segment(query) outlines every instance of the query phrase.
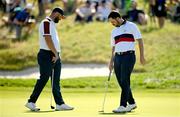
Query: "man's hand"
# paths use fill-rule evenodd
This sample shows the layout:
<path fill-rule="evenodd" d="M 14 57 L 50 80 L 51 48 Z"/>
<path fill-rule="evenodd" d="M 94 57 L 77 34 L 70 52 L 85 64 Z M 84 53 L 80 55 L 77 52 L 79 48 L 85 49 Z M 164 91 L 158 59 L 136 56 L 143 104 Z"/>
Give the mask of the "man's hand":
<path fill-rule="evenodd" d="M 59 55 L 56 53 L 54 57 L 53 55 L 52 61 L 53 63 L 57 63 L 55 62 L 59 59 Z"/>
<path fill-rule="evenodd" d="M 113 65 L 113 61 L 110 61 L 108 67 L 109 67 L 109 71 L 112 71 L 114 66 Z"/>
<path fill-rule="evenodd" d="M 145 56 L 140 56 L 140 63 L 143 65 L 145 65 L 146 61 L 144 57 Z"/>

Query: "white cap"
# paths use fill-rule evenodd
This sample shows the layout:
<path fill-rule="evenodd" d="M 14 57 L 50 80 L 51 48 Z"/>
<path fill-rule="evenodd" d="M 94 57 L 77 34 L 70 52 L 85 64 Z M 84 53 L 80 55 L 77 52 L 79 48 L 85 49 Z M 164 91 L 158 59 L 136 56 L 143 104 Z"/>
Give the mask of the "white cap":
<path fill-rule="evenodd" d="M 27 9 L 33 9 L 33 4 L 29 3 L 26 3 L 28 4 L 24 7 Z"/>

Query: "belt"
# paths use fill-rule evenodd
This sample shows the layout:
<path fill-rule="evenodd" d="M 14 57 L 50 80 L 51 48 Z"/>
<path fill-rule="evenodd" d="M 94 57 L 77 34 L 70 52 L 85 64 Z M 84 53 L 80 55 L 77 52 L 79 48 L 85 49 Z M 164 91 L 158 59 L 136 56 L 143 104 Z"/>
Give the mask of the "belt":
<path fill-rule="evenodd" d="M 117 52 L 114 54 L 119 55 L 125 55 L 130 54 L 134 54 L 136 52 L 133 50 L 128 50 L 130 51 L 121 52 Z"/>
<path fill-rule="evenodd" d="M 53 56 L 55 56 L 53 52 L 50 50 L 40 49 L 40 52 L 43 52 L 49 54 Z M 58 53 L 59 55 L 59 52 Z"/>

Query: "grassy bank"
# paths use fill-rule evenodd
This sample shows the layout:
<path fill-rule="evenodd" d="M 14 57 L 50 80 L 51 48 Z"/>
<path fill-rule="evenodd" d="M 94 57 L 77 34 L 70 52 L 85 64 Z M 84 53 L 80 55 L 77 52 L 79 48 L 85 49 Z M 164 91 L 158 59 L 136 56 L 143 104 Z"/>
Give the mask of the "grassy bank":
<path fill-rule="evenodd" d="M 107 63 L 109 59 L 111 49 L 110 48 L 110 33 L 113 28 L 109 23 L 99 23 L 97 22 L 84 25 L 76 24 L 72 23 L 73 15 L 66 20 L 67 21 L 62 21 L 58 26 L 59 33 L 61 44 L 62 52 L 61 54 L 63 63 Z M 180 26 L 177 24 L 173 24 L 167 21 L 165 28 L 160 30 L 156 28 L 152 28 L 151 26 L 144 27 L 140 27 L 143 37 L 145 45 L 145 49 L 146 57 L 148 63 L 145 69 L 140 66 L 136 66 L 136 69 L 149 71 L 156 70 L 163 70 L 169 68 L 175 69 L 180 62 L 179 58 L 180 56 L 179 52 L 180 48 L 179 46 L 180 42 L 179 30 L 177 30 Z M 38 50 L 38 37 L 37 30 L 38 24 L 32 34 L 28 37 L 26 41 L 20 42 L 14 42 L 7 40 L 0 39 L 0 70 L 19 70 L 28 67 L 37 65 L 36 57 Z"/>

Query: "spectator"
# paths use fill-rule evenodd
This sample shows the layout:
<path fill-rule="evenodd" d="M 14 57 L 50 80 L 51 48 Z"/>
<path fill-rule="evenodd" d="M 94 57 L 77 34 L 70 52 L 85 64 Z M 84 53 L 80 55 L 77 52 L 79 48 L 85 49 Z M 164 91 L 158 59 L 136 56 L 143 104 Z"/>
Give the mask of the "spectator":
<path fill-rule="evenodd" d="M 94 7 L 96 12 L 97 12 L 99 6 L 102 0 L 90 0 L 92 3 L 92 5 L 90 6 Z"/>
<path fill-rule="evenodd" d="M 65 13 L 70 14 L 68 13 L 73 13 L 75 11 L 77 4 L 77 0 L 62 0 L 64 7 L 64 9 Z"/>
<path fill-rule="evenodd" d="M 25 8 L 25 9 L 18 13 L 13 22 L 14 22 L 16 29 L 16 39 L 20 39 L 21 37 L 22 27 L 24 26 L 28 26 L 29 28 L 28 33 L 30 31 L 31 27 L 32 26 L 34 21 L 32 19 L 31 21 L 29 20 L 30 16 L 30 13 L 33 7 L 33 5 L 29 3 L 28 3 Z"/>
<path fill-rule="evenodd" d="M 38 0 L 38 8 L 39 12 L 38 16 L 41 16 L 39 17 L 44 16 L 45 12 L 43 1 L 44 0 Z"/>
<path fill-rule="evenodd" d="M 87 0 L 85 4 L 86 5 L 76 9 L 76 15 L 75 22 L 85 22 L 83 21 L 88 22 L 92 22 L 93 20 L 93 16 L 95 12 L 95 8 L 93 7 L 91 7 L 91 2 Z"/>
<path fill-rule="evenodd" d="M 155 9 L 155 15 L 156 15 L 158 19 L 158 23 L 160 28 L 163 28 L 165 23 L 165 18 L 167 14 L 166 7 L 165 8 L 166 0 L 156 0 Z"/>
<path fill-rule="evenodd" d="M 137 2 L 134 0 L 131 2 L 131 5 L 132 9 L 127 12 L 127 16 L 124 17 L 129 19 L 129 21 L 136 22 L 142 25 L 148 24 L 147 23 L 147 17 L 144 12 L 145 11 L 137 9 Z"/>
<path fill-rule="evenodd" d="M 173 20 L 173 16 L 175 15 L 176 7 L 176 3 L 177 5 L 176 1 L 172 0 L 170 0 L 166 2 L 167 12 L 167 17 L 172 20 Z"/>
<path fill-rule="evenodd" d="M 16 16 L 22 9 L 21 5 L 20 7 L 21 3 L 20 5 L 21 1 L 19 0 L 7 1 L 7 0 L 5 1 L 9 3 L 6 3 L 8 8 L 7 13 L 8 14 L 2 17 L 2 20 L 6 26 L 9 26 L 10 28 L 9 32 L 12 32 L 14 26 L 13 25 L 13 21 Z"/>
<path fill-rule="evenodd" d="M 178 22 L 180 23 L 180 2 L 179 0 L 175 10 L 175 15 L 173 17 L 173 21 Z"/>
<path fill-rule="evenodd" d="M 106 0 L 102 0 L 101 4 L 100 5 L 97 10 L 96 15 L 96 20 L 99 21 L 107 21 L 108 20 L 108 16 L 111 11 L 111 10 L 110 6 L 106 3 Z"/>
<path fill-rule="evenodd" d="M 121 6 L 120 0 L 112 0 L 112 5 L 114 10 L 118 10 L 122 7 Z"/>
<path fill-rule="evenodd" d="M 6 12 L 9 13 L 14 1 L 15 0 L 6 0 Z"/>
<path fill-rule="evenodd" d="M 2 10 L 5 14 L 6 10 L 6 1 L 5 0 L 1 0 L 0 3 L 0 10 Z"/>
<path fill-rule="evenodd" d="M 149 12 L 150 20 L 153 24 L 153 21 L 155 23 L 156 22 L 155 17 L 155 0 L 149 0 Z"/>

